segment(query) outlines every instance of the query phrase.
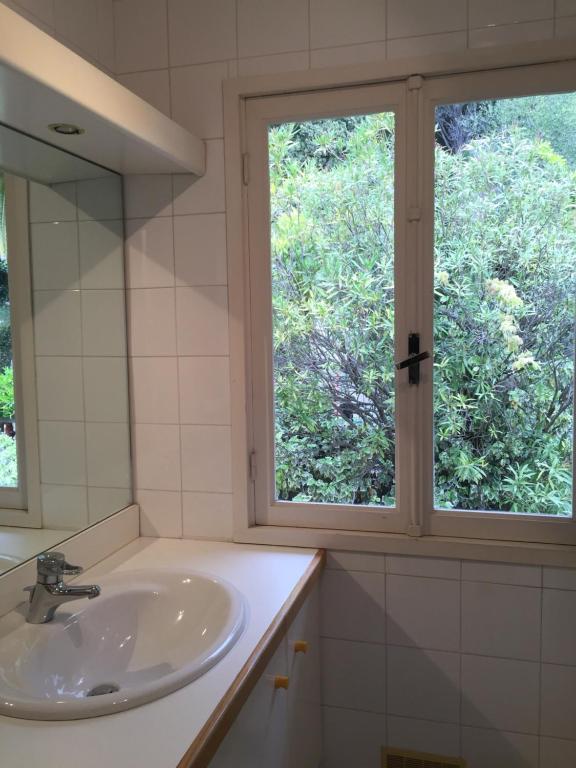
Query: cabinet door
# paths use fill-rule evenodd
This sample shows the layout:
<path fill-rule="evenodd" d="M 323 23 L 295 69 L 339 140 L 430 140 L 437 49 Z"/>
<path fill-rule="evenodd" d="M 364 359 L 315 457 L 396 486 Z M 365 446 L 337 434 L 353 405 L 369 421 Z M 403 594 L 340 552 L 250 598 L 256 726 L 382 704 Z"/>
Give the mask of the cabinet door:
<path fill-rule="evenodd" d="M 275 688 L 275 677 L 287 675 L 286 647 L 286 637 L 279 646 L 210 764 L 210 768 L 285 768 L 286 738 L 286 717 L 288 690 Z"/>
<path fill-rule="evenodd" d="M 321 756 L 320 663 L 319 636 L 319 602 L 317 586 L 305 602 L 253 690 L 234 724 L 210 764 L 210 768 L 318 768 Z M 288 688 L 275 687 L 278 676 L 288 678 Z M 297 650 L 296 643 L 307 643 L 305 650 Z"/>
<path fill-rule="evenodd" d="M 317 768 L 320 762 L 322 749 L 320 673 L 319 618 L 319 588 L 316 586 L 302 607 L 287 634 L 289 678 L 287 724 L 287 768 Z"/>

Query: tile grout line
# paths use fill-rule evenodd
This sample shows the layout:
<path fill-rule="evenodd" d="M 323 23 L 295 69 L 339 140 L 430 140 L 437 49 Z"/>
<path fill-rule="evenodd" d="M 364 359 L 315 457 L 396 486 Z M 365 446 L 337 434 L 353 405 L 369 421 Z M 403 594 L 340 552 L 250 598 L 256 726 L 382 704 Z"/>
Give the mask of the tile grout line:
<path fill-rule="evenodd" d="M 459 588 L 459 675 L 458 708 L 458 737 L 459 755 L 462 756 L 463 752 L 463 727 L 462 720 L 463 698 L 463 660 L 464 656 L 463 651 L 463 591 L 462 568 L 462 561 L 459 561 L 459 571 L 460 573 Z"/>
<path fill-rule="evenodd" d="M 543 661 L 543 644 L 544 624 L 543 613 L 544 591 L 543 582 L 544 584 L 544 571 L 542 567 L 540 570 L 540 580 L 541 584 L 540 593 L 540 611 L 539 654 L 538 677 L 538 745 L 537 766 L 540 768 L 542 757 L 542 683 Z"/>
<path fill-rule="evenodd" d="M 174 284 L 174 328 L 176 351 L 175 359 L 176 367 L 176 398 L 177 396 L 176 410 L 178 418 L 178 443 L 180 470 L 179 502 L 180 512 L 180 538 L 184 536 L 183 503 L 183 460 L 181 418 L 181 394 L 180 371 L 180 356 L 178 353 L 178 322 L 176 285 Z M 172 231 L 172 272 L 176 284 L 176 242 L 174 220 L 174 216 L 171 217 Z"/>
<path fill-rule="evenodd" d="M 514 734 L 524 736 L 529 736 L 538 738 L 538 734 L 528 731 L 514 730 L 487 726 L 485 725 L 466 725 L 464 727 L 488 732 Z M 459 726 L 456 722 L 448 720 L 436 720 L 428 718 L 391 712 L 389 716 L 405 720 L 442 725 Z M 323 708 L 329 709 L 359 712 L 368 714 L 381 715 L 382 713 L 373 710 L 360 708 L 349 706 L 344 706 L 322 703 Z M 576 739 L 568 739 L 564 737 L 548 737 L 564 741 L 570 744 L 576 744 Z"/>
<path fill-rule="evenodd" d="M 308 14 L 308 44 L 307 48 L 308 56 L 308 69 L 312 69 L 312 51 L 311 28 L 311 4 L 312 0 L 308 0 L 307 6 Z"/>
<path fill-rule="evenodd" d="M 82 398 L 82 404 L 84 416 L 83 429 L 84 437 L 83 441 L 84 447 L 84 466 L 86 475 L 86 479 L 84 497 L 85 495 L 87 523 L 90 524 L 89 485 L 88 456 L 88 442 L 86 412 L 86 385 L 84 371 L 85 350 L 84 339 L 84 292 L 82 288 L 82 280 L 80 242 L 80 226 L 78 196 L 78 184 L 74 181 L 74 200 L 76 216 L 76 232 L 77 254 L 78 276 L 78 289 L 80 305 L 80 353 L 79 358 L 81 362 Z M 38 425 L 40 425 L 40 419 L 38 419 Z"/>
<path fill-rule="evenodd" d="M 384 743 L 387 748 L 389 746 L 388 720 L 389 703 L 388 696 L 388 660 L 389 656 L 388 645 L 388 612 L 387 608 L 388 604 L 387 595 L 387 555 L 383 556 L 383 565 L 384 569 L 383 573 L 384 597 L 384 631 L 383 635 L 384 639 L 384 708 L 385 712 L 384 717 Z"/>
<path fill-rule="evenodd" d="M 413 645 L 404 645 L 397 643 L 388 641 L 386 645 L 391 648 L 396 648 L 427 653 L 448 654 L 446 655 L 487 659 L 496 661 L 511 662 L 532 665 L 540 665 L 539 658 L 522 658 L 509 656 L 505 656 L 474 652 L 462 652 L 452 649 L 450 650 L 443 648 Z M 320 634 L 321 638 L 331 640 L 352 643 L 371 645 L 384 645 L 385 643 L 374 640 L 370 640 L 360 639 L 356 637 L 347 637 L 324 634 Z M 557 667 L 568 668 L 572 669 L 576 667 L 576 663 L 556 662 L 547 661 L 542 663 L 550 666 Z M 213 493 L 221 493 L 214 490 Z M 203 491 L 192 491 L 195 492 L 205 492 Z"/>

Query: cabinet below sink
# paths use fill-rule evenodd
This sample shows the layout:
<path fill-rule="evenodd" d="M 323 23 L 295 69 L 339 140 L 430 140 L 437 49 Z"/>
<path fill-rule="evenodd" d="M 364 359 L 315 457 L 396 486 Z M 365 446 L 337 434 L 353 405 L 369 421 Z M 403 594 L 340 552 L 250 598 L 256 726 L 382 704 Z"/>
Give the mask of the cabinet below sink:
<path fill-rule="evenodd" d="M 318 768 L 321 756 L 320 661 L 319 638 L 319 588 L 317 584 L 308 596 L 255 685 L 236 719 L 213 759 L 207 765 L 211 768 Z M 183 762 L 178 768 L 187 768 L 194 764 Z"/>

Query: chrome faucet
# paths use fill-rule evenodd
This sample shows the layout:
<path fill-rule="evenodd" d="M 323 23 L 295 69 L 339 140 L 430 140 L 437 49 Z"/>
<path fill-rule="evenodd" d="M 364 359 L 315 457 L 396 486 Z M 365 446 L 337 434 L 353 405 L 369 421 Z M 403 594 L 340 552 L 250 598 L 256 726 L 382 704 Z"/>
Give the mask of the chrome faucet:
<path fill-rule="evenodd" d="M 26 591 L 30 591 L 29 609 L 26 621 L 33 624 L 49 623 L 53 618 L 57 607 L 66 602 L 83 598 L 92 599 L 100 595 L 100 587 L 96 585 L 80 586 L 64 584 L 63 575 L 80 575 L 83 571 L 82 567 L 68 564 L 63 553 L 57 552 L 47 552 L 40 554 L 37 558 L 37 583 L 33 586 L 27 587 Z"/>

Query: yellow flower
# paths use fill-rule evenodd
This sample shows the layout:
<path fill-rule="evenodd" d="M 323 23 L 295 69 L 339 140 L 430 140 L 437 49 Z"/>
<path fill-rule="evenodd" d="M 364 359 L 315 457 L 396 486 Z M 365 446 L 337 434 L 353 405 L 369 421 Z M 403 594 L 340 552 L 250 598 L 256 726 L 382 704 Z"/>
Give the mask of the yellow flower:
<path fill-rule="evenodd" d="M 512 365 L 512 369 L 515 371 L 520 371 L 529 366 L 533 367 L 535 369 L 540 369 L 540 365 L 535 359 L 531 352 L 526 351 L 520 354 L 517 359 Z"/>
<path fill-rule="evenodd" d="M 517 308 L 523 306 L 523 300 L 517 295 L 516 290 L 513 285 L 503 280 L 496 278 L 486 280 L 486 288 L 488 292 L 494 295 L 505 305 L 511 308 Z"/>

